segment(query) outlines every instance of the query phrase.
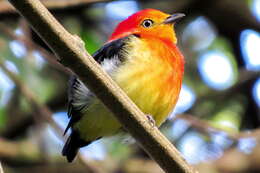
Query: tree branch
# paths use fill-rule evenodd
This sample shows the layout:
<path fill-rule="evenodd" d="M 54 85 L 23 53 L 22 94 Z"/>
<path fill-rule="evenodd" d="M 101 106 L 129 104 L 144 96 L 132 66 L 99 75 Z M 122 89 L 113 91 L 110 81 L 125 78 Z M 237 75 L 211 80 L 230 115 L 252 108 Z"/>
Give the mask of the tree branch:
<path fill-rule="evenodd" d="M 2 138 L 0 138 L 0 158 L 2 159 L 6 159 L 14 161 L 19 160 L 24 163 L 28 162 L 31 163 L 43 162 L 43 157 L 41 156 L 39 147 L 28 140 L 24 141 L 15 142 L 6 140 Z M 30 148 L 29 150 L 27 149 Z"/>
<path fill-rule="evenodd" d="M 3 70 L 11 79 L 13 81 L 23 94 L 29 103 L 35 111 L 38 111 L 40 115 L 40 117 L 37 117 L 43 119 L 50 123 L 55 130 L 62 136 L 63 133 L 59 126 L 57 125 L 51 117 L 52 116 L 52 112 L 48 109 L 48 107 L 39 103 L 37 98 L 36 97 L 27 86 L 22 83 L 15 74 L 10 71 L 3 65 L 1 61 L 0 62 L 0 66 Z"/>
<path fill-rule="evenodd" d="M 190 173 L 194 171 L 184 160 L 176 148 L 168 141 L 166 137 L 162 135 L 158 128 L 153 126 L 142 112 L 138 108 L 104 71 L 101 68 L 90 55 L 86 52 L 82 43 L 77 37 L 73 36 L 67 32 L 38 0 L 9 0 L 23 16 L 24 16 L 34 29 L 41 37 L 46 42 L 59 58 L 60 62 L 74 71 L 79 77 L 113 113 L 122 124 L 141 145 L 146 152 L 167 172 L 185 172 Z"/>
<path fill-rule="evenodd" d="M 42 120 L 49 123 L 54 130 L 55 128 L 55 132 L 60 136 L 62 140 L 64 140 L 63 136 L 63 131 L 59 125 L 51 118 L 53 114 L 46 105 L 40 103 L 34 93 L 29 89 L 27 85 L 22 82 L 18 77 L 18 76 L 6 68 L 3 64 L 0 58 L 0 66 L 2 70 L 6 73 L 15 84 L 26 99 L 37 114 L 35 113 L 32 115 L 37 115 L 33 118 L 36 120 Z M 14 158 L 19 158 L 18 155 L 21 158 L 27 158 L 28 156 L 32 157 L 32 161 L 36 154 L 35 155 L 36 152 L 31 152 L 31 150 L 27 150 L 24 147 L 28 148 L 30 143 L 26 145 L 21 146 L 25 146 L 21 149 L 21 147 L 17 147 L 17 144 L 11 145 L 13 143 L 4 140 L 0 138 L 0 143 L 3 145 L 0 145 L 0 156 L 8 156 Z M 81 154 L 79 156 L 79 161 L 85 165 L 85 166 L 90 173 L 101 173 L 98 169 L 94 167 L 82 159 Z M 39 158 L 40 158 L 39 152 L 40 154 L 40 150 L 41 149 L 37 148 L 39 150 L 36 150 Z M 24 152 L 25 150 L 30 152 L 28 153 Z M 31 146 L 33 147 L 29 147 L 30 148 L 34 148 L 36 147 Z M 9 145 L 9 151 L 8 149 L 7 145 L 8 147 Z"/>
<path fill-rule="evenodd" d="M 82 5 L 86 5 L 91 3 L 102 2 L 103 2 L 107 0 L 57 0 L 41 0 L 44 5 L 49 9 L 60 9 L 76 7 Z M 0 1 L 0 14 L 3 13 L 15 13 L 16 11 L 11 4 L 4 0 Z"/>
<path fill-rule="evenodd" d="M 236 132 L 232 133 L 223 129 L 216 127 L 212 126 L 211 124 L 204 120 L 196 118 L 195 116 L 186 114 L 179 114 L 181 115 L 176 115 L 172 120 L 172 121 L 176 121 L 177 119 L 181 119 L 187 121 L 192 127 L 201 132 L 205 134 L 206 133 L 224 133 L 228 135 L 226 136 L 233 140 L 238 140 L 242 138 L 253 138 L 260 139 L 260 128 L 248 131 L 244 131 Z"/>
<path fill-rule="evenodd" d="M 53 56 L 55 56 L 54 55 L 50 53 L 40 46 L 34 43 L 28 35 L 17 35 L 4 24 L 0 22 L 0 31 L 5 34 L 8 38 L 17 40 L 25 44 L 28 49 L 31 50 L 35 50 L 39 51 L 48 62 L 50 66 L 66 74 L 70 75 L 71 73 L 70 71 L 55 60 Z"/>
<path fill-rule="evenodd" d="M 0 173 L 4 173 L 1 163 L 0 164 Z"/>

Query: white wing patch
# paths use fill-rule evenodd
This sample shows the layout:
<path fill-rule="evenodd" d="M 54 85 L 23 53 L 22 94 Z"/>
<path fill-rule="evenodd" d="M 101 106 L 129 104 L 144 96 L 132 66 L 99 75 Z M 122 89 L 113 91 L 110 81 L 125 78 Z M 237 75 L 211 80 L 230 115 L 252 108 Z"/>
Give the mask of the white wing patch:
<path fill-rule="evenodd" d="M 90 92 L 88 88 L 78 79 L 76 79 L 76 80 L 71 87 L 71 91 L 69 95 L 69 100 L 72 100 L 71 105 L 72 103 L 73 108 L 77 110 L 81 110 L 86 106 L 90 104 L 92 99 L 94 95 L 92 92 Z M 112 58 L 108 59 L 104 59 L 101 63 L 102 68 L 110 75 L 120 64 L 121 63 L 117 55 L 116 55 Z"/>
<path fill-rule="evenodd" d="M 111 74 L 120 64 L 121 63 L 118 57 L 118 55 L 114 55 L 114 57 L 109 59 L 104 59 L 101 63 L 102 68 L 109 74 Z"/>
<path fill-rule="evenodd" d="M 90 98 L 92 95 L 88 88 L 78 79 L 76 79 L 76 83 L 75 81 L 72 87 L 71 85 L 72 89 L 69 95 L 69 99 L 72 100 L 71 104 L 76 110 L 80 110 L 84 108 L 90 102 Z"/>

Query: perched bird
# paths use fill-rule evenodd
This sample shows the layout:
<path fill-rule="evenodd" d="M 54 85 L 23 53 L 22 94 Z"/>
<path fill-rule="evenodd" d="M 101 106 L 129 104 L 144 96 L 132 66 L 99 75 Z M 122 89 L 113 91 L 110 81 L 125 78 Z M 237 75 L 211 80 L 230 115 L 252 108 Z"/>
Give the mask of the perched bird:
<path fill-rule="evenodd" d="M 184 67 L 184 57 L 176 46 L 177 40 L 174 29 L 174 25 L 176 21 L 185 16 L 184 14 L 178 13 L 170 15 L 154 9 L 144 9 L 132 15 L 120 23 L 118 25 L 106 44 L 92 56 L 112 78 L 126 93 L 145 114 L 152 116 L 157 126 L 162 124 L 173 109 L 179 96 L 182 82 Z M 65 134 L 70 127 L 72 131 L 63 149 L 62 154 L 67 157 L 68 162 L 73 161 L 79 149 L 89 144 L 94 141 L 106 136 L 111 136 L 122 129 L 120 123 L 116 120 L 112 114 L 77 77 L 73 77 L 70 82 L 69 95 L 69 107 L 68 114 L 70 121 L 65 131 Z"/>

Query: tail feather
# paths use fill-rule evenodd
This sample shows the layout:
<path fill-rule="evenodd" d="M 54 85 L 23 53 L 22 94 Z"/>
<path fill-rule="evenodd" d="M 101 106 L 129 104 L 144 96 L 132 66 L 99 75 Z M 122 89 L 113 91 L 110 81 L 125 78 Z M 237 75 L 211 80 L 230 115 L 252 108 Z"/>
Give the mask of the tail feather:
<path fill-rule="evenodd" d="M 79 148 L 83 147 L 84 146 L 88 145 L 93 141 L 85 141 L 81 139 L 80 138 L 77 132 L 75 131 L 73 131 L 70 136 L 67 140 L 64 146 L 62 151 L 62 155 L 66 157 L 68 161 L 68 162 L 72 162 L 76 156 L 78 152 Z"/>
<path fill-rule="evenodd" d="M 83 147 L 91 143 L 93 141 L 86 141 L 80 138 L 80 136 L 77 130 L 73 129 L 73 127 L 80 119 L 83 115 L 82 116 L 81 110 L 85 108 L 91 101 L 93 96 L 94 96 L 88 89 L 76 76 L 72 76 L 70 80 L 68 96 L 69 96 L 68 101 L 69 101 L 68 112 L 68 116 L 70 120 L 65 130 L 64 134 L 71 128 L 72 131 L 70 136 L 67 140 L 63 148 L 62 153 L 63 156 L 67 157 L 68 162 L 72 162 L 76 156 L 78 152 L 79 148 Z"/>
<path fill-rule="evenodd" d="M 81 119 L 82 115 L 81 110 L 82 110 L 89 105 L 94 95 L 90 92 L 86 86 L 75 76 L 73 76 L 75 75 L 71 76 L 69 83 L 68 98 L 68 117 L 71 118 L 64 132 L 64 136 L 66 134 L 69 129 Z"/>

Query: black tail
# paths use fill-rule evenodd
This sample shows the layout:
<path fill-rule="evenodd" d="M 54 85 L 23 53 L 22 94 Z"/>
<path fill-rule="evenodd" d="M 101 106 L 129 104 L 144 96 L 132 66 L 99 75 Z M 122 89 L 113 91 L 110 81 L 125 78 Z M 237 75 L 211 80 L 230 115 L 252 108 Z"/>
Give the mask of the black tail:
<path fill-rule="evenodd" d="M 68 162 L 72 162 L 77 154 L 79 149 L 80 148 L 90 144 L 92 142 L 87 142 L 81 139 L 80 138 L 77 132 L 73 130 L 70 136 L 67 140 L 64 146 L 62 151 L 62 155 L 67 157 Z"/>

